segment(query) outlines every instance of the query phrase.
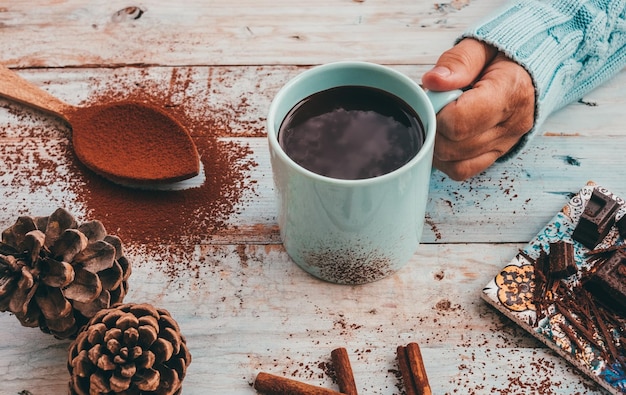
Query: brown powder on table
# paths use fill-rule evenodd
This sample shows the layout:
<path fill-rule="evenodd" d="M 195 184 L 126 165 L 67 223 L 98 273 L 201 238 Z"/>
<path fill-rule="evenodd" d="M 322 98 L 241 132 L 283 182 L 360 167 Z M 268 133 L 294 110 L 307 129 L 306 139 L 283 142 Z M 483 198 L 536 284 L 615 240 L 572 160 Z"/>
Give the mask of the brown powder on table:
<path fill-rule="evenodd" d="M 248 171 L 255 166 L 249 147 L 230 141 L 218 140 L 223 135 L 229 133 L 225 130 L 219 114 L 189 114 L 189 108 L 195 103 L 184 101 L 172 105 L 172 97 L 177 88 L 160 94 L 157 86 L 148 89 L 144 86 L 141 90 L 125 93 L 124 100 L 150 101 L 155 105 L 160 105 L 187 127 L 197 147 L 206 175 L 206 180 L 201 186 L 187 190 L 167 191 L 139 190 L 116 185 L 84 170 L 84 184 L 77 193 L 78 197 L 86 206 L 90 217 L 99 218 L 127 242 L 147 244 L 151 247 L 157 244 L 184 244 L 191 245 L 205 240 L 224 227 L 240 200 L 245 189 L 252 187 L 248 179 Z M 122 93 L 111 90 L 91 100 L 98 102 L 119 100 Z M 172 81 L 183 88 L 191 82 L 179 77 L 173 68 Z M 163 141 L 163 150 L 167 150 L 167 142 Z M 83 166 L 74 161 L 77 169 Z"/>
<path fill-rule="evenodd" d="M 52 201 L 48 204 L 84 208 L 86 218 L 102 220 L 109 233 L 119 235 L 128 249 L 145 253 L 172 276 L 187 268 L 187 257 L 193 253 L 196 244 L 209 240 L 218 232 L 226 227 L 230 216 L 242 205 L 245 191 L 254 189 L 255 183 L 249 178 L 249 171 L 257 165 L 248 146 L 237 142 L 219 138 L 231 135 L 228 124 L 246 110 L 245 96 L 239 108 L 228 108 L 226 114 L 211 111 L 210 105 L 202 105 L 211 93 L 208 89 L 182 99 L 193 77 L 173 68 L 168 84 L 149 78 L 148 71 L 140 70 L 140 82 L 130 81 L 129 76 L 136 76 L 135 69 L 125 76 L 123 69 L 109 81 L 93 81 L 99 93 L 81 106 L 124 100 L 149 102 L 166 110 L 187 127 L 197 147 L 207 178 L 201 186 L 191 189 L 175 191 L 154 191 L 133 189 L 117 185 L 89 171 L 74 157 L 69 139 L 64 146 L 41 144 L 42 130 L 20 132 L 15 147 L 2 147 L 5 163 L 0 175 L 6 174 L 11 188 L 2 196 L 19 202 L 21 194 L 48 191 Z M 22 107 L 9 104 L 9 111 L 20 122 L 31 123 Z M 19 213 L 4 213 L 11 216 L 8 221 L 13 221 L 15 215 L 31 213 L 32 207 L 23 208 L 17 203 Z M 20 153 L 20 144 L 34 146 L 29 158 Z M 60 196 L 52 184 L 70 193 Z M 22 166 L 20 162 L 33 163 L 30 167 Z M 258 125 L 251 135 L 260 134 Z M 8 129 L 0 131 L 9 134 L 16 133 Z M 40 127 L 35 126 L 24 126 L 28 129 Z M 42 149 L 49 155 L 39 154 Z M 168 150 L 164 141 L 163 149 Z"/>

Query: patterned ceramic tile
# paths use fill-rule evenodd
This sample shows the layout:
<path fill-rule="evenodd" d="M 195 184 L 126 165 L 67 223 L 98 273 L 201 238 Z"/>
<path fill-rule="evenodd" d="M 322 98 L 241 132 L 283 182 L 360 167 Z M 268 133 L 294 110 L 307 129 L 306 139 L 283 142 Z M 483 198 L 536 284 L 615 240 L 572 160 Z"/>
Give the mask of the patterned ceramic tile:
<path fill-rule="evenodd" d="M 595 188 L 615 200 L 620 206 L 616 216 L 617 220 L 626 214 L 626 204 L 624 200 L 602 187 L 589 181 L 517 255 L 512 261 L 493 277 L 483 290 L 482 297 L 486 301 L 566 359 L 613 394 L 626 394 L 626 344 L 621 343 L 626 340 L 626 317 L 617 314 L 618 320 L 605 327 L 592 319 L 585 319 L 586 315 L 578 311 L 564 311 L 563 304 L 551 303 L 540 308 L 535 305 L 535 262 L 543 252 L 549 252 L 549 246 L 551 242 L 563 241 L 573 243 L 575 260 L 578 268 L 578 272 L 562 280 L 564 287 L 554 291 L 554 295 L 563 292 L 578 297 L 585 274 L 593 268 L 594 262 L 590 257 L 590 250 L 572 238 L 572 234 Z M 619 235 L 618 229 L 614 225 L 609 233 L 595 249 L 608 248 L 612 246 L 624 246 L 625 242 Z M 613 346 L 606 340 L 607 336 L 612 337 Z M 611 356 L 616 354 L 617 349 L 618 359 Z M 588 317 L 596 317 L 591 312 Z M 608 348 L 613 347 L 613 354 Z"/>

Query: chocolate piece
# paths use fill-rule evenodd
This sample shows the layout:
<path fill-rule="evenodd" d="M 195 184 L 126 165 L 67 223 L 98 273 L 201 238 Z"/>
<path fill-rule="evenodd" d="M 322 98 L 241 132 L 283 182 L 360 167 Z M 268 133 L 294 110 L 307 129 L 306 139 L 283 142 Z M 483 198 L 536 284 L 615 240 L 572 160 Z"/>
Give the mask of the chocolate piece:
<path fill-rule="evenodd" d="M 619 310 L 621 305 L 621 310 L 626 309 L 626 254 L 621 251 L 616 251 L 613 255 L 592 272 L 585 283 L 585 287 L 601 301 L 608 306 Z M 616 302 L 620 305 L 616 307 Z"/>
<path fill-rule="evenodd" d="M 563 241 L 558 241 L 549 244 L 550 251 L 549 254 L 549 267 L 550 272 L 554 278 L 564 278 L 574 274 L 577 272 L 577 266 L 575 261 L 573 244 Z"/>
<path fill-rule="evenodd" d="M 580 242 L 588 248 L 592 249 L 602 241 L 609 231 L 615 222 L 615 216 L 616 212 L 619 207 L 618 203 L 610 197 L 599 191 L 595 188 L 591 197 L 587 204 L 573 233 L 572 238 Z"/>

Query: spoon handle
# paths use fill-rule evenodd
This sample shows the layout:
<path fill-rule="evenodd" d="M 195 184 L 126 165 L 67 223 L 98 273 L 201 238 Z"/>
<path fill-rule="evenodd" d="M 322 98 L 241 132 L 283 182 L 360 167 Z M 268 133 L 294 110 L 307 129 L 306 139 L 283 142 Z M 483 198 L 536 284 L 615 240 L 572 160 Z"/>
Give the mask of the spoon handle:
<path fill-rule="evenodd" d="M 66 121 L 69 121 L 67 115 L 73 107 L 24 79 L 16 73 L 4 66 L 0 64 L 0 96 L 19 102 L 30 107 L 32 107 L 60 117 Z"/>

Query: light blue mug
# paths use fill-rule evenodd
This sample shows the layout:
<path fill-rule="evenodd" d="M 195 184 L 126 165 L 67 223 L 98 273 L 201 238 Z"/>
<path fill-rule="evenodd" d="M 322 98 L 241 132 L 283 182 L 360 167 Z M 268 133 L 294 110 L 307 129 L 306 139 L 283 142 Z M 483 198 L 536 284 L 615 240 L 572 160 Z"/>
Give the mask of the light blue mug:
<path fill-rule="evenodd" d="M 426 92 L 414 81 L 405 75 L 389 67 L 365 62 L 343 61 L 314 67 L 293 78 L 278 92 L 270 106 L 267 125 L 271 164 L 278 202 L 278 221 L 282 242 L 288 254 L 295 263 L 311 275 L 330 282 L 344 284 L 363 284 L 384 278 L 404 266 L 415 252 L 421 239 L 428 195 L 436 127 L 436 113 L 448 103 L 459 97 L 461 91 L 439 92 Z M 297 103 L 315 93 L 336 87 L 357 85 L 376 88 L 397 96 L 415 110 L 423 125 L 425 137 L 423 146 L 410 161 L 398 169 L 377 177 L 352 180 L 331 178 L 311 172 L 298 164 L 287 155 L 279 144 L 278 135 L 283 119 Z"/>

